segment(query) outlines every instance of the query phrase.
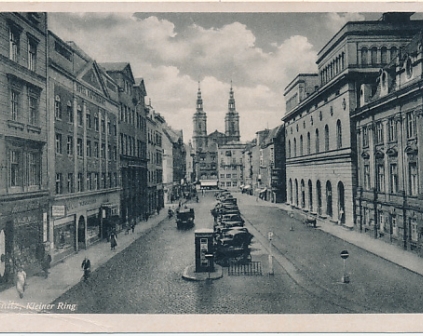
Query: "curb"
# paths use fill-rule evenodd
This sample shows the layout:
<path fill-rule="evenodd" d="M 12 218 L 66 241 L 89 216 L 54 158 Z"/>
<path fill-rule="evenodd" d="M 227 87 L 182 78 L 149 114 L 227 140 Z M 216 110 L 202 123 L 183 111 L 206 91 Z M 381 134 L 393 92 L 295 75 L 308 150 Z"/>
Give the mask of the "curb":
<path fill-rule="evenodd" d="M 200 281 L 215 280 L 219 279 L 223 277 L 223 268 L 220 266 L 215 264 L 215 271 L 213 272 L 195 272 L 195 265 L 191 265 L 186 267 L 183 273 L 182 277 L 184 280 L 193 281 Z"/>

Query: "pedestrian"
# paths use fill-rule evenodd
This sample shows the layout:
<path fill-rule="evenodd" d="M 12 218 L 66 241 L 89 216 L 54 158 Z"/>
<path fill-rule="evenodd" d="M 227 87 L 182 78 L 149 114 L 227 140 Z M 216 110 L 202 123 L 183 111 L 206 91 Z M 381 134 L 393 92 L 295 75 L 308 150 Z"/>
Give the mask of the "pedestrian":
<path fill-rule="evenodd" d="M 45 278 L 48 278 L 49 272 L 49 268 L 50 270 L 52 258 L 50 254 L 46 254 L 48 255 L 45 255 L 42 261 L 42 269 L 44 273 Z"/>
<path fill-rule="evenodd" d="M 87 281 L 90 275 L 91 269 L 91 263 L 87 256 L 86 255 L 81 265 L 81 267 L 84 273 L 83 276 L 84 281 Z"/>
<path fill-rule="evenodd" d="M 26 273 L 20 265 L 17 272 L 16 288 L 20 298 L 22 299 L 26 286 Z"/>
<path fill-rule="evenodd" d="M 132 234 L 133 232 L 134 234 L 135 225 L 135 221 L 133 221 L 131 225 Z"/>
<path fill-rule="evenodd" d="M 116 237 L 114 233 L 112 233 L 111 236 L 110 240 L 111 246 L 111 250 L 115 250 L 115 249 L 117 245 L 117 241 Z"/>

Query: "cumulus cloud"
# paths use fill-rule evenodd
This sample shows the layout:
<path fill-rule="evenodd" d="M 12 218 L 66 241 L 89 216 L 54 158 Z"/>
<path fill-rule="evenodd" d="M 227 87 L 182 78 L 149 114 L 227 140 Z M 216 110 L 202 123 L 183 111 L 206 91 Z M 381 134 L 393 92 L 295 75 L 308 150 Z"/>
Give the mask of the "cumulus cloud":
<path fill-rule="evenodd" d="M 256 38 L 252 30 L 244 24 L 236 22 L 218 27 L 204 28 L 197 24 L 188 25 L 186 29 L 178 29 L 172 22 L 153 16 L 141 19 L 129 13 L 56 13 L 50 15 L 50 29 L 65 40 L 73 40 L 88 54 L 99 62 L 130 61 L 135 77 L 144 77 L 148 95 L 154 108 L 164 116 L 171 126 L 184 130 L 184 137 L 186 141 L 192 136 L 192 115 L 195 111 L 195 106 L 198 83 L 200 80 L 204 103 L 204 107 L 208 115 L 208 132 L 216 130 L 224 131 L 224 121 L 229 95 L 230 81 L 233 80 L 237 107 L 241 118 L 241 133 L 244 140 L 251 139 L 258 129 L 277 125 L 285 111 L 283 96 L 284 88 L 299 72 L 316 72 L 316 51 L 305 36 L 292 36 L 281 43 L 273 43 L 267 52 L 256 46 Z M 350 20 L 348 15 L 332 14 L 330 19 L 340 25 L 342 20 Z"/>
<path fill-rule="evenodd" d="M 325 22 L 328 29 L 335 33 L 344 26 L 347 22 L 352 21 L 364 21 L 365 19 L 366 18 L 362 15 L 363 14 L 350 12 L 346 13 L 336 13 L 332 12 L 327 14 L 327 19 Z"/>

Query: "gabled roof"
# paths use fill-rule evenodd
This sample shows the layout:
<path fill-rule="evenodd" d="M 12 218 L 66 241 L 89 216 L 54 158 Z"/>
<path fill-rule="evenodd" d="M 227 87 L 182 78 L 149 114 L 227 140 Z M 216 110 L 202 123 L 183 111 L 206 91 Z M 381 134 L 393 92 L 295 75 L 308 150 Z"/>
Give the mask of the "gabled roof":
<path fill-rule="evenodd" d="M 135 78 L 135 85 L 133 86 L 139 87 L 142 92 L 146 97 L 147 95 L 147 94 L 145 86 L 144 79 L 142 78 Z"/>
<path fill-rule="evenodd" d="M 101 63 L 100 66 L 104 68 L 107 72 L 122 72 L 129 76 L 134 83 L 135 83 L 135 78 L 134 78 L 130 63 L 128 62 L 107 62 L 105 63 Z"/>
<path fill-rule="evenodd" d="M 89 61 L 86 64 L 76 75 L 77 78 L 103 94 L 110 99 L 109 91 L 107 90 L 102 77 L 103 73 L 97 63 L 93 60 Z M 110 80 L 114 83 L 113 79 Z"/>
<path fill-rule="evenodd" d="M 271 144 L 278 135 L 279 133 L 283 128 L 283 124 L 280 125 L 270 130 L 267 136 L 263 141 L 261 146 L 262 148 L 267 146 Z"/>
<path fill-rule="evenodd" d="M 215 131 L 209 134 L 208 136 L 211 137 L 209 136 L 213 136 L 215 135 L 220 137 L 224 137 L 225 135 L 224 133 L 220 132 L 217 130 L 215 130 Z"/>

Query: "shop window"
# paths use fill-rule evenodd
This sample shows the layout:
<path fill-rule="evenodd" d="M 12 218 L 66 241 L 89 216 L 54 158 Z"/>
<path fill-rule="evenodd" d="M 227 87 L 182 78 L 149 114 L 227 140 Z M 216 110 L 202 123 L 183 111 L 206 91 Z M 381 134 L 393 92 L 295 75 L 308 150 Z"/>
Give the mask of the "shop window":
<path fill-rule="evenodd" d="M 69 223 L 62 226 L 54 228 L 54 242 L 55 254 L 59 254 L 71 250 L 73 251 L 75 246 L 75 227 L 74 223 Z"/>
<path fill-rule="evenodd" d="M 87 235 L 86 237 L 88 242 L 91 243 L 95 241 L 100 238 L 100 220 L 97 215 L 92 215 L 87 218 Z"/>

